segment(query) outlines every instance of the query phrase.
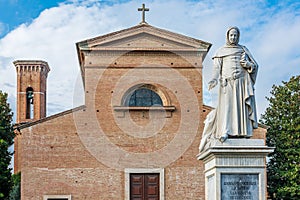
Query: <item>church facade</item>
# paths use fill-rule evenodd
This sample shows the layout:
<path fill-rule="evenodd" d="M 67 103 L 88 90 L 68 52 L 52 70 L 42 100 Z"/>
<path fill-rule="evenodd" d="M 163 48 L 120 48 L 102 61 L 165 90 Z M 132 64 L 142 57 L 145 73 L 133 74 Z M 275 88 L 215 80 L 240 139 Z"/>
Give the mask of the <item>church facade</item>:
<path fill-rule="evenodd" d="M 202 63 L 211 47 L 210 43 L 158 28 L 143 22 L 136 26 L 76 43 L 85 96 L 85 105 L 50 116 L 46 116 L 46 80 L 50 69 L 46 61 L 26 60 L 14 61 L 17 71 L 17 120 L 15 146 L 15 172 L 21 172 L 21 191 L 22 199 L 46 200 L 61 199 L 67 200 L 100 199 L 155 200 L 172 199 L 205 199 L 205 190 L 204 167 L 202 161 L 197 160 L 198 148 L 203 128 L 203 121 L 211 108 L 203 104 L 202 71 Z M 265 139 L 265 129 L 259 128 L 255 130 L 253 138 Z"/>

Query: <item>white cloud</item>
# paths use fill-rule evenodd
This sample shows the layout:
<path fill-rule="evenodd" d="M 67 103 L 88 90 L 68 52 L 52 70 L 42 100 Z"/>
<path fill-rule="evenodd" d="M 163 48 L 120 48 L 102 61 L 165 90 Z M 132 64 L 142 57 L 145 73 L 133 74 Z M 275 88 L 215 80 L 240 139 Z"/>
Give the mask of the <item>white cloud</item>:
<path fill-rule="evenodd" d="M 45 10 L 41 13 L 39 17 L 30 24 L 23 24 L 11 32 L 4 38 L 0 42 L 0 46 L 1 50 L 0 54 L 1 74 L 7 74 L 1 77 L 1 87 L 11 94 L 15 94 L 15 88 L 5 86 L 4 83 L 11 83 L 15 84 L 15 72 L 12 61 L 18 59 L 39 59 L 47 61 L 50 66 L 51 70 L 48 77 L 48 90 L 49 114 L 64 110 L 73 107 L 73 91 L 77 77 L 79 73 L 79 67 L 76 54 L 75 43 L 84 39 L 95 36 L 100 33 L 103 34 L 112 31 L 114 26 L 113 18 L 101 12 L 102 8 L 94 7 L 75 6 L 70 4 Z M 61 105 L 60 107 L 56 105 Z"/>
<path fill-rule="evenodd" d="M 299 52 L 296 48 L 300 46 L 300 16 L 290 10 L 293 5 L 279 9 L 275 7 L 267 8 L 263 1 L 231 1 L 229 5 L 228 1 L 216 1 L 210 0 L 198 1 L 164 1 L 154 0 L 146 2 L 146 7 L 150 7 L 150 12 L 146 12 L 146 21 L 152 25 L 209 42 L 214 44 L 204 63 L 204 87 L 209 80 L 211 71 L 211 57 L 217 48 L 224 44 L 226 27 L 235 25 L 241 28 L 241 43 L 247 46 L 260 64 L 259 74 L 256 88 L 257 96 L 258 112 L 262 113 L 268 103 L 264 98 L 270 92 L 272 84 L 278 84 L 283 80 L 288 80 L 289 77 L 300 73 L 299 63 L 300 59 Z M 48 107 L 50 115 L 73 107 L 73 90 L 79 74 L 79 67 L 76 54 L 75 43 L 79 41 L 139 24 L 142 14 L 137 12 L 137 8 L 141 6 L 140 2 L 134 1 L 109 5 L 92 0 L 89 1 L 70 1 L 66 4 L 61 4 L 57 7 L 44 10 L 31 24 L 23 24 L 12 31 L 0 40 L 0 87 L 11 94 L 15 94 L 15 88 L 9 85 L 15 84 L 15 70 L 11 61 L 18 59 L 39 59 L 47 61 L 51 68 L 48 78 Z M 213 102 L 216 97 L 215 92 L 209 94 L 205 86 L 205 97 L 206 103 Z"/>

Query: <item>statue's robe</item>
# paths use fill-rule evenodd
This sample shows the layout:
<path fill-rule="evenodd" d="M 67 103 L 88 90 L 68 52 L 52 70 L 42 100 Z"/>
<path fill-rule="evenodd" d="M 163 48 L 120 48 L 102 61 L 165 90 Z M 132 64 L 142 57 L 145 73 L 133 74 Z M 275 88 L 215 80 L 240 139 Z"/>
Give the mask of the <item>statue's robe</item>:
<path fill-rule="evenodd" d="M 218 139 L 223 136 L 236 137 L 251 137 L 254 129 L 258 127 L 255 102 L 254 89 L 254 85 L 256 80 L 258 65 L 246 47 L 239 45 L 235 45 L 233 46 L 225 46 L 219 49 L 213 58 L 214 66 L 214 70 L 213 79 L 218 80 L 220 86 L 219 91 L 218 103 L 217 108 L 209 113 L 205 121 L 205 125 L 202 138 L 199 148 L 201 152 L 210 139 Z M 244 59 L 252 64 L 248 70 L 241 66 L 240 62 L 243 54 L 245 54 Z"/>

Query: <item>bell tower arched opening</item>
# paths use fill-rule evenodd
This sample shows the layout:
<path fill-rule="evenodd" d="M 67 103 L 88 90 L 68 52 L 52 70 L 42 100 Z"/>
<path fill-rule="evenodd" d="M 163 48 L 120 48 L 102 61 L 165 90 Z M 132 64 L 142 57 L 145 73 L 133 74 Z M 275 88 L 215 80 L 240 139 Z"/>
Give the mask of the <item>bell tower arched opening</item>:
<path fill-rule="evenodd" d="M 33 119 L 34 117 L 34 91 L 32 87 L 28 87 L 26 90 L 26 119 Z"/>

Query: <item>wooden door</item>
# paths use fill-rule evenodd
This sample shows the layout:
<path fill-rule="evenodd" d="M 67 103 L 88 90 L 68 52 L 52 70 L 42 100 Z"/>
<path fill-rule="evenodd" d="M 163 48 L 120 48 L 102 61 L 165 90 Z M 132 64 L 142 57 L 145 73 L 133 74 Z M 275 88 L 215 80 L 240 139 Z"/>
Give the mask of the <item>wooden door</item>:
<path fill-rule="evenodd" d="M 131 173 L 130 176 L 130 200 L 159 200 L 159 174 L 157 173 L 149 173 L 145 174 L 137 173 Z"/>

